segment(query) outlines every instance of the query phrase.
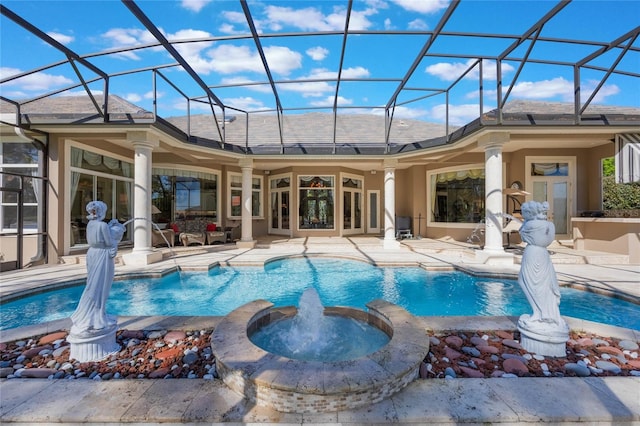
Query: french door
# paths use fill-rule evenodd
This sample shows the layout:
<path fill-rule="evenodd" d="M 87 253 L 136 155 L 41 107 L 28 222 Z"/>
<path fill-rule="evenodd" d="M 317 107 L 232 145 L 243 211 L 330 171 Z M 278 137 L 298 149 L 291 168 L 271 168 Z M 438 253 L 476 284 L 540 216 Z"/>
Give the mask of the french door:
<path fill-rule="evenodd" d="M 290 184 L 291 180 L 289 176 L 282 176 L 280 177 L 274 177 L 270 179 L 269 210 L 269 233 L 285 235 L 290 235 L 290 208 L 291 204 L 290 191 Z"/>
<path fill-rule="evenodd" d="M 567 157 L 565 158 L 538 158 L 528 159 L 527 164 L 529 172 L 526 186 L 531 194 L 531 199 L 538 202 L 547 202 L 549 206 L 548 217 L 555 225 L 556 238 L 563 239 L 570 238 L 571 231 L 569 225 L 571 216 L 574 210 L 573 205 L 575 198 L 573 181 L 575 177 L 575 157 Z"/>

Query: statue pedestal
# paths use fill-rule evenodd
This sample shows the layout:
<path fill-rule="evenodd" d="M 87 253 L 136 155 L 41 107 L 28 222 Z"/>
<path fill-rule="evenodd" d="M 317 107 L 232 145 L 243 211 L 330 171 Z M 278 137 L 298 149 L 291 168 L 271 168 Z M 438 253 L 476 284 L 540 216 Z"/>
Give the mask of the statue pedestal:
<path fill-rule="evenodd" d="M 522 315 L 519 320 L 517 327 L 521 335 L 520 344 L 523 348 L 529 352 L 544 356 L 559 357 L 566 357 L 566 343 L 569 339 L 569 330 L 567 324 L 558 325 L 549 323 L 535 322 L 527 322 L 529 315 Z"/>
<path fill-rule="evenodd" d="M 72 334 L 68 335 L 67 340 L 70 344 L 70 359 L 74 359 L 80 362 L 100 361 L 115 353 L 120 351 L 120 346 L 116 342 L 116 338 L 117 324 L 112 325 L 114 326 L 102 330 L 98 330 L 93 333 L 84 333 L 80 335 Z"/>

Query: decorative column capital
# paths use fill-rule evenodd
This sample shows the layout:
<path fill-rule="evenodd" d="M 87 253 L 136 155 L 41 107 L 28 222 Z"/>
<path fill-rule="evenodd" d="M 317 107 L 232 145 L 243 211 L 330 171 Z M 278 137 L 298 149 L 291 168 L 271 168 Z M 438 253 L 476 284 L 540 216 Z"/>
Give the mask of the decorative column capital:
<path fill-rule="evenodd" d="M 389 159 L 387 159 L 383 160 L 383 166 L 385 170 L 388 169 L 393 169 L 397 168 L 398 164 L 398 160 L 393 158 Z"/>
<path fill-rule="evenodd" d="M 478 137 L 478 147 L 482 147 L 488 149 L 502 146 L 510 141 L 510 132 L 491 132 Z"/>
<path fill-rule="evenodd" d="M 152 149 L 159 146 L 159 137 L 153 135 L 146 131 L 128 131 L 126 134 L 126 138 L 132 143 L 134 147 L 137 146 L 147 147 Z"/>
<path fill-rule="evenodd" d="M 249 158 L 241 158 L 238 162 L 239 168 L 240 166 L 243 170 L 244 169 L 248 168 L 253 169 L 254 164 L 253 159 Z"/>

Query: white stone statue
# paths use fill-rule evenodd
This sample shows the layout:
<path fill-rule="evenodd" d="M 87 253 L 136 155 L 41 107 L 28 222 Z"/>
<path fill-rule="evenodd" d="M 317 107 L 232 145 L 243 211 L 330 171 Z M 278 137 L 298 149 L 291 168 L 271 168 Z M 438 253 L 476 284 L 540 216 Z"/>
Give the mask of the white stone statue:
<path fill-rule="evenodd" d="M 92 201 L 87 204 L 86 208 L 89 221 L 86 228 L 86 236 L 89 247 L 86 257 L 87 277 L 86 285 L 76 310 L 71 316 L 72 324 L 70 334 L 80 337 L 99 334 L 105 330 L 113 328 L 116 324 L 116 319 L 106 313 L 106 304 L 113 281 L 115 268 L 114 259 L 117 253 L 117 247 L 123 236 L 125 229 L 116 219 L 112 219 L 108 224 L 103 221 L 107 210 L 107 205 L 101 201 Z"/>
<path fill-rule="evenodd" d="M 553 223 L 547 219 L 548 203 L 530 201 L 522 204 L 521 209 L 524 222 L 519 231 L 523 242 L 527 243 L 522 258 L 518 281 L 533 311 L 532 315 L 526 314 L 522 315 L 518 322 L 518 328 L 522 334 L 521 344 L 528 350 L 542 355 L 559 356 L 566 356 L 564 343 L 568 340 L 568 326 L 560 314 L 559 308 L 560 300 L 560 290 L 555 270 L 547 247 L 555 238 L 555 228 Z"/>

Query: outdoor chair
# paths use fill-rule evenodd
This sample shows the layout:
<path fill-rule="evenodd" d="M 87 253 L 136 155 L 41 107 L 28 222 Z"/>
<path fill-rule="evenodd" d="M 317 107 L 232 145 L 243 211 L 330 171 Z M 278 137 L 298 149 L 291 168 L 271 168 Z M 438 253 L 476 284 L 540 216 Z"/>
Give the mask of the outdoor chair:
<path fill-rule="evenodd" d="M 396 219 L 396 239 L 400 239 L 411 238 L 413 237 L 411 227 L 411 217 L 405 216 L 398 216 Z"/>

